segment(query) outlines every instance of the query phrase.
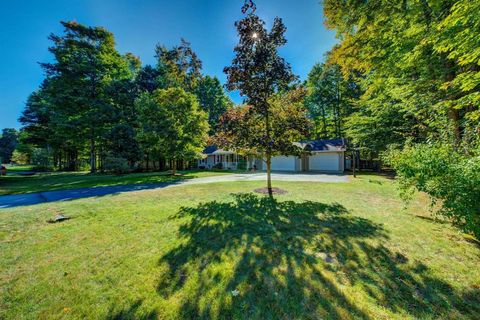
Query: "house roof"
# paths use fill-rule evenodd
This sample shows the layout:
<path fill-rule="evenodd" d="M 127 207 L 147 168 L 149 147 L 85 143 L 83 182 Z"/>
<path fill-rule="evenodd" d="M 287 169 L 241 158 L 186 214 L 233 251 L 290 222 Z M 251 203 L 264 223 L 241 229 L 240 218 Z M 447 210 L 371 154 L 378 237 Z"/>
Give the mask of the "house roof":
<path fill-rule="evenodd" d="M 330 140 L 318 140 L 306 141 L 296 142 L 293 144 L 307 151 L 318 152 L 339 152 L 346 151 L 346 145 L 344 139 L 334 139 Z"/>
<path fill-rule="evenodd" d="M 203 150 L 203 154 L 211 154 L 217 150 L 218 149 L 217 146 L 215 146 L 211 145 L 213 146 L 208 146 Z"/>
<path fill-rule="evenodd" d="M 208 146 L 203 150 L 203 154 L 206 155 L 211 155 L 234 154 L 234 152 L 232 151 L 220 149 L 216 146 Z"/>
<path fill-rule="evenodd" d="M 346 151 L 346 144 L 344 139 L 333 139 L 331 140 L 317 140 L 294 142 L 293 144 L 297 146 L 306 151 L 317 152 L 341 152 Z M 203 154 L 207 155 L 222 154 L 231 154 L 235 152 L 216 148 L 216 146 L 208 146 L 204 149 Z"/>

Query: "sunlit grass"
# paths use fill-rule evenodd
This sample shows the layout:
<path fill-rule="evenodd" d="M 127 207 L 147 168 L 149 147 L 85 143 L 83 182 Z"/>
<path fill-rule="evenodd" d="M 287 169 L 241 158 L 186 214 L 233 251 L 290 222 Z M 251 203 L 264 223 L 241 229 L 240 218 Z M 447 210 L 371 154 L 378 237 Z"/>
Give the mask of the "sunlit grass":
<path fill-rule="evenodd" d="M 255 188 L 263 186 L 264 182 L 236 182 L 195 185 L 0 210 L 0 318 L 97 319 L 131 318 L 136 319 L 417 319 L 477 319 L 480 311 L 480 246 L 466 240 L 462 233 L 448 224 L 428 220 L 428 200 L 420 195 L 406 207 L 397 195 L 392 181 L 379 176 L 361 176 L 349 183 L 315 183 L 273 182 L 289 192 L 272 200 L 249 193 Z M 60 212 L 73 219 L 58 224 L 49 224 L 45 221 Z"/>

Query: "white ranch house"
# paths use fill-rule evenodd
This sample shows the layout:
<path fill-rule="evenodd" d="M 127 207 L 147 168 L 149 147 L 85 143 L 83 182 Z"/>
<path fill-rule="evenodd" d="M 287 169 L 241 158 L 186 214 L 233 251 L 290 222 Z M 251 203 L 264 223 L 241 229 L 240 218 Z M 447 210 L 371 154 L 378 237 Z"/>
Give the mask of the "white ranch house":
<path fill-rule="evenodd" d="M 299 156 L 290 155 L 284 156 L 276 156 L 272 157 L 272 165 L 271 169 L 275 171 L 302 172 L 323 172 L 340 173 L 344 172 L 345 166 L 345 157 L 346 145 L 344 139 L 337 139 L 333 140 L 321 140 L 298 142 L 293 143 L 306 152 Z M 223 169 L 237 170 L 240 161 L 246 161 L 247 170 L 255 167 L 258 170 L 266 170 L 265 162 L 261 159 L 243 157 L 232 151 L 219 149 L 214 146 L 208 146 L 203 153 L 203 158 L 198 161 L 198 167 L 201 168 L 211 169 L 219 166 L 220 162 Z"/>

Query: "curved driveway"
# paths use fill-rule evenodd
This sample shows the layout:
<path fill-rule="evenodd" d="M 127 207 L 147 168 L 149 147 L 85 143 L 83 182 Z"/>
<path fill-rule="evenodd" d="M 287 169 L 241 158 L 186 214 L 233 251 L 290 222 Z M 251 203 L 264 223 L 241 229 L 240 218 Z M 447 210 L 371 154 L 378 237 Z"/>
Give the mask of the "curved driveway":
<path fill-rule="evenodd" d="M 257 181 L 266 179 L 266 173 L 255 173 L 253 174 L 240 174 L 224 175 L 191 179 L 180 180 L 173 182 L 153 184 L 145 184 L 123 185 L 65 190 L 51 191 L 14 195 L 10 195 L 0 196 L 0 208 L 7 208 L 19 206 L 30 205 L 58 201 L 64 201 L 92 197 L 97 197 L 135 191 L 158 189 L 187 185 L 235 181 Z M 306 182 L 348 182 L 348 176 L 344 175 L 324 174 L 308 174 L 286 173 L 272 173 L 272 180 L 283 181 Z"/>

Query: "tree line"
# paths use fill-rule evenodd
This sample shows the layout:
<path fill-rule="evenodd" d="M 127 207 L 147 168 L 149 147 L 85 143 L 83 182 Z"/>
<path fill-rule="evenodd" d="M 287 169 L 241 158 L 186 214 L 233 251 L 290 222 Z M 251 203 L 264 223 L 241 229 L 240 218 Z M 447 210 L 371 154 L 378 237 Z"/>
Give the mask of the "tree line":
<path fill-rule="evenodd" d="M 49 38 L 53 43 L 49 50 L 53 55 L 53 63 L 40 63 L 47 76 L 39 89 L 32 93 L 19 120 L 22 124 L 23 142 L 44 150 L 50 166 L 65 170 L 77 170 L 87 165 L 82 160 L 87 159 L 91 172 L 110 169 L 123 170 L 131 169 L 143 162 L 148 170 L 150 163 L 164 168 L 168 162 L 173 169 L 178 161 L 193 159 L 202 149 L 208 133 L 212 133 L 219 118 L 232 104 L 217 78 L 202 74 L 202 63 L 187 41 L 182 39 L 179 45 L 171 48 L 158 44 L 155 49 L 156 65 L 142 65 L 140 59 L 131 53 L 122 55 L 116 50 L 113 34 L 103 28 L 85 26 L 75 22 L 62 22 L 65 32 L 61 35 L 52 34 Z"/>

